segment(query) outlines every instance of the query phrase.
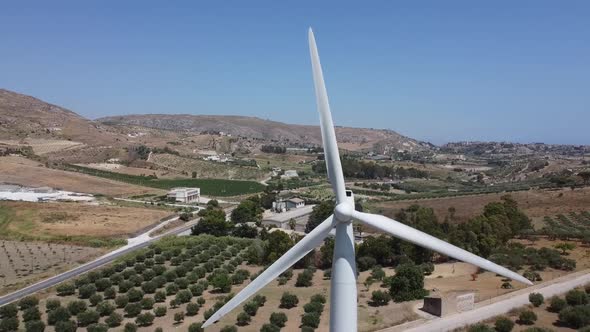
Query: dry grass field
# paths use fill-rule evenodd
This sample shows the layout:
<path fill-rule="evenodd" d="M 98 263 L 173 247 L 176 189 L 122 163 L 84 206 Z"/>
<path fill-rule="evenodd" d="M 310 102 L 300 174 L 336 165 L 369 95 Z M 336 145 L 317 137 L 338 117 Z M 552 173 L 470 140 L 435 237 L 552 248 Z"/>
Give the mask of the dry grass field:
<path fill-rule="evenodd" d="M 0 203 L 0 228 L 4 230 L 3 234 L 30 236 L 51 240 L 53 238 L 84 236 L 109 238 L 116 237 L 126 237 L 159 221 L 163 218 L 169 216 L 170 212 L 164 210 L 117 206 L 93 205 L 72 202 L 56 203 L 13 202 L 5 201 Z"/>
<path fill-rule="evenodd" d="M 0 157 L 0 181 L 7 183 L 16 184 L 33 187 L 46 186 L 54 188 L 77 192 L 97 194 L 101 194 L 109 196 L 117 196 L 138 195 L 147 193 L 160 192 L 160 190 L 132 185 L 116 181 L 91 176 L 83 174 L 51 169 L 45 167 L 40 164 L 21 157 Z"/>
<path fill-rule="evenodd" d="M 569 189 L 551 190 L 534 190 L 514 192 L 509 193 L 518 203 L 519 207 L 532 219 L 536 221 L 547 215 L 555 215 L 561 213 L 577 212 L 587 209 L 590 198 L 590 188 L 582 188 L 574 190 Z M 476 215 L 480 214 L 486 204 L 496 201 L 500 201 L 501 196 L 506 195 L 503 193 L 492 194 L 472 195 L 468 196 L 428 199 L 396 201 L 383 201 L 370 204 L 372 211 L 380 211 L 388 216 L 392 216 L 401 209 L 415 204 L 428 207 L 433 208 L 441 223 L 448 214 L 448 208 L 452 206 L 456 208 L 454 222 L 465 222 Z"/>
<path fill-rule="evenodd" d="M 35 242 L 24 242 L 0 240 L 0 294 L 5 294 L 41 279 L 52 276 L 96 257 L 103 253 L 105 249 L 51 243 Z"/>
<path fill-rule="evenodd" d="M 55 152 L 77 148 L 83 147 L 85 144 L 77 142 L 66 140 L 39 139 L 28 139 L 22 140 L 4 140 L 0 141 L 0 144 L 15 145 L 32 146 L 33 152 L 37 155 L 43 155 Z"/>

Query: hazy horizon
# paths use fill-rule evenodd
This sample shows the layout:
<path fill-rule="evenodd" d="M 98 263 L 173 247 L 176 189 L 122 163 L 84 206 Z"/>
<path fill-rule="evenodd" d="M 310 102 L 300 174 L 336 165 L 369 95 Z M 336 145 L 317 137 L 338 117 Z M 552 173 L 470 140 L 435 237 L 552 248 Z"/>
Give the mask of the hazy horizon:
<path fill-rule="evenodd" d="M 0 14 L 0 27 L 6 32 L 3 37 L 0 86 L 62 106 L 88 118 L 131 114 L 176 113 L 251 116 L 287 123 L 313 125 L 318 123 L 307 43 L 307 27 L 312 26 L 316 35 L 335 123 L 341 126 L 390 129 L 409 137 L 438 144 L 456 141 L 505 141 L 525 143 L 542 142 L 550 144 L 589 145 L 590 97 L 585 88 L 590 84 L 590 3 L 582 1 L 560 2 L 554 1 L 474 3 L 468 1 L 404 3 L 376 2 L 368 6 L 354 3 L 300 2 L 293 4 L 266 2 L 207 4 L 177 1 L 173 6 L 151 1 L 84 3 L 69 1 L 47 3 L 8 3 Z"/>

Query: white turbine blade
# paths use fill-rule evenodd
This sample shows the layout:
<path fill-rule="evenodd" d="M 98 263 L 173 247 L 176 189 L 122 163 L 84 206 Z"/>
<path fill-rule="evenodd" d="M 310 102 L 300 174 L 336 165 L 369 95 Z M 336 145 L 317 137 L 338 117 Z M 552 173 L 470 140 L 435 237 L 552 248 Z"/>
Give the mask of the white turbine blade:
<path fill-rule="evenodd" d="M 353 218 L 357 219 L 365 224 L 390 234 L 396 237 L 454 258 L 477 266 L 481 268 L 498 274 L 511 279 L 519 281 L 528 285 L 532 285 L 532 282 L 518 274 L 488 260 L 478 256 L 444 241 L 384 216 L 365 213 L 354 211 Z"/>
<path fill-rule="evenodd" d="M 346 202 L 345 186 L 335 133 L 322 71 L 320 61 L 314 36 L 312 29 L 310 27 L 309 32 L 309 44 L 317 106 L 320 117 L 320 123 L 324 152 L 328 175 L 329 180 L 336 195 L 337 203 Z"/>
<path fill-rule="evenodd" d="M 217 321 L 222 317 L 276 278 L 283 272 L 302 258 L 313 249 L 320 245 L 334 226 L 333 224 L 334 219 L 332 215 L 314 229 L 282 256 L 278 259 L 256 278 L 209 318 L 202 326 L 206 327 Z"/>

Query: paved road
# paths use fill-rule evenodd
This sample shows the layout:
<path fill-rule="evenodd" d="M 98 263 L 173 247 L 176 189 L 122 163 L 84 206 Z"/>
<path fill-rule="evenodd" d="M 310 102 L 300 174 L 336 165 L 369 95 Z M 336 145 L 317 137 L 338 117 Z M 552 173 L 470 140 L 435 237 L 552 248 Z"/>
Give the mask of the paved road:
<path fill-rule="evenodd" d="M 152 238 L 147 235 L 156 229 L 163 226 L 163 223 L 138 236 L 129 240 L 127 245 L 104 255 L 95 260 L 82 265 L 61 274 L 54 276 L 1 297 L 0 298 L 0 306 L 10 303 L 22 297 L 35 293 L 39 291 L 53 286 L 74 277 L 111 262 L 117 258 L 138 249 L 146 247 L 151 243 L 165 236 L 172 235 L 177 235 L 188 230 L 198 222 L 198 219 L 194 219 L 179 227 Z"/>
<path fill-rule="evenodd" d="M 504 314 L 512 309 L 521 307 L 530 303 L 528 297 L 531 292 L 541 293 L 547 299 L 555 295 L 562 294 L 573 288 L 590 283 L 590 270 L 584 270 L 571 274 L 500 296 L 494 299 L 493 304 L 487 301 L 476 304 L 476 308 L 470 311 L 455 314 L 440 318 L 436 318 L 429 320 L 422 320 L 410 322 L 386 329 L 380 330 L 380 332 L 392 332 L 403 331 L 420 332 L 443 331 L 449 331 L 469 325 L 474 324 L 493 317 Z"/>

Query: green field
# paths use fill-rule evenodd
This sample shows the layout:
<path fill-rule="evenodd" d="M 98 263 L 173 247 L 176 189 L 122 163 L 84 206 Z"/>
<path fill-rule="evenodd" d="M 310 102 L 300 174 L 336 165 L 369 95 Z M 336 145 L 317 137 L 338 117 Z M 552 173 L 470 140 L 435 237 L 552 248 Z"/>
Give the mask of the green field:
<path fill-rule="evenodd" d="M 202 195 L 217 196 L 233 196 L 261 192 L 265 187 L 261 184 L 255 181 L 212 179 L 159 179 L 151 177 L 125 174 L 89 168 L 76 165 L 66 165 L 65 170 L 74 171 L 94 176 L 106 178 L 136 185 L 168 190 L 174 187 L 200 187 Z"/>

